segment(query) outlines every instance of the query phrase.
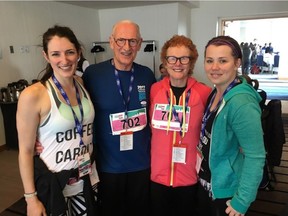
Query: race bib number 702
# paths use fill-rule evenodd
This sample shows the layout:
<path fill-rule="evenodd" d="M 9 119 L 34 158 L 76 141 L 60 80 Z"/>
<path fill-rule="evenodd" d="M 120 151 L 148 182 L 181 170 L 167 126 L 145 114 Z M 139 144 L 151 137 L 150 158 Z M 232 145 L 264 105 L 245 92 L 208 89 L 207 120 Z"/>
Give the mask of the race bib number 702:
<path fill-rule="evenodd" d="M 114 135 L 119 135 L 123 132 L 128 131 L 132 131 L 134 132 L 139 131 L 146 127 L 147 123 L 147 119 L 146 108 L 140 108 L 142 109 L 132 110 L 127 112 L 127 117 L 125 116 L 125 112 L 116 113 L 114 114 L 110 114 L 110 123 L 113 136 Z"/>

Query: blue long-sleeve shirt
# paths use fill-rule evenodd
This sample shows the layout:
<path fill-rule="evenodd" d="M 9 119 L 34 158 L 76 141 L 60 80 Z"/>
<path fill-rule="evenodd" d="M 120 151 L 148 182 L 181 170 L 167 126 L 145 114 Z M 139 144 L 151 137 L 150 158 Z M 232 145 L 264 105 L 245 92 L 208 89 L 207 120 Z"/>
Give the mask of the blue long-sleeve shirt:
<path fill-rule="evenodd" d="M 96 151 L 96 158 L 98 171 L 113 173 L 124 173 L 138 171 L 150 168 L 150 146 L 151 134 L 147 118 L 147 124 L 145 128 L 139 131 L 133 133 L 133 150 L 120 151 L 120 135 L 112 135 L 110 120 L 110 114 L 125 112 L 125 106 L 123 100 L 127 103 L 127 99 L 129 95 L 129 88 L 131 80 L 131 71 L 118 71 L 120 83 L 120 87 L 123 93 L 123 98 L 116 83 L 115 68 L 111 63 L 111 60 L 109 60 L 98 64 L 90 65 L 85 71 L 83 76 L 84 84 L 89 93 L 95 109 L 94 132 L 94 143 Z M 153 73 L 148 67 L 133 63 L 133 71 L 134 79 L 130 96 L 130 101 L 127 105 L 127 111 L 145 108 L 148 116 L 149 98 L 151 85 L 156 81 Z"/>

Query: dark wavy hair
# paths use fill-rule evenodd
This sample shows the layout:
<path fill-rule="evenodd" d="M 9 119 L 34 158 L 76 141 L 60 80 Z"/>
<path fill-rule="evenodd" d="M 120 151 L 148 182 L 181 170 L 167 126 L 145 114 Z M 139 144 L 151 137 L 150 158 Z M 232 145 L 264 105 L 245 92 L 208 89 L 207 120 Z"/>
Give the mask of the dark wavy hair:
<path fill-rule="evenodd" d="M 161 60 L 162 62 L 166 62 L 167 50 L 171 47 L 183 46 L 187 47 L 190 51 L 190 57 L 191 57 L 189 74 L 192 74 L 196 61 L 198 58 L 198 52 L 195 45 L 190 38 L 187 37 L 182 35 L 174 35 L 172 38 L 165 42 L 165 43 L 162 48 L 161 53 Z"/>
<path fill-rule="evenodd" d="M 43 50 L 48 56 L 48 45 L 51 39 L 55 36 L 57 36 L 61 38 L 65 37 L 66 38 L 74 45 L 78 53 L 81 53 L 81 45 L 80 43 L 73 32 L 69 27 L 56 25 L 47 30 L 43 35 L 42 40 L 42 44 Z M 44 70 L 45 72 L 41 78 L 40 79 L 41 83 L 43 83 L 43 84 L 52 76 L 53 72 L 53 70 L 50 64 L 51 63 L 47 63 L 46 67 L 43 71 L 39 72 L 42 73 Z"/>
<path fill-rule="evenodd" d="M 216 37 L 215 37 L 210 40 L 205 47 L 204 57 L 206 57 L 206 51 L 208 46 L 213 45 L 218 46 L 225 45 L 230 47 L 232 51 L 232 56 L 236 59 L 240 58 L 242 61 L 242 52 L 239 43 L 233 38 L 229 36 L 218 36 Z"/>

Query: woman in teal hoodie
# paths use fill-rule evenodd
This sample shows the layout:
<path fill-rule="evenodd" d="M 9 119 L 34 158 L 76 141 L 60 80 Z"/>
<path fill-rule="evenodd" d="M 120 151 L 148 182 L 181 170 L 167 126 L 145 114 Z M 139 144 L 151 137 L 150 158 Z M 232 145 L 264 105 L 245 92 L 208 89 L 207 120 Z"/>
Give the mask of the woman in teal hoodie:
<path fill-rule="evenodd" d="M 197 169 L 200 183 L 198 192 L 199 206 L 199 214 L 210 216 L 244 216 L 250 205 L 256 198 L 258 188 L 262 178 L 263 169 L 265 158 L 265 152 L 263 138 L 263 133 L 261 123 L 261 110 L 259 106 L 261 98 L 257 92 L 252 86 L 248 84 L 244 78 L 238 76 L 237 71 L 241 63 L 242 55 L 240 47 L 236 40 L 228 36 L 218 36 L 210 40 L 205 48 L 204 61 L 204 65 L 207 77 L 213 83 L 215 87 L 208 99 L 205 111 L 202 119 L 201 136 L 198 146 Z"/>

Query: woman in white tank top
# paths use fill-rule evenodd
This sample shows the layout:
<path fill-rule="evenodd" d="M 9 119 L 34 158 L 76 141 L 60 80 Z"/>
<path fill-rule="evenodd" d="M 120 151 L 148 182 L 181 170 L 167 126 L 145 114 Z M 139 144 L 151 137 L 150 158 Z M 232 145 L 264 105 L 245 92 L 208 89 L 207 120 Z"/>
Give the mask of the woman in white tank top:
<path fill-rule="evenodd" d="M 27 215 L 97 215 L 96 202 L 97 188 L 97 184 L 99 180 L 93 155 L 92 131 L 94 116 L 94 109 L 89 96 L 82 84 L 82 79 L 74 75 L 77 67 L 78 58 L 80 57 L 81 47 L 76 37 L 70 28 L 61 26 L 54 26 L 46 31 L 43 36 L 43 53 L 44 57 L 48 63 L 44 74 L 40 81 L 28 87 L 21 93 L 18 104 L 17 117 L 17 126 L 19 142 L 19 164 L 20 172 L 24 188 L 24 194 L 27 204 Z M 38 141 L 42 147 L 40 153 L 35 156 L 35 142 Z"/>

